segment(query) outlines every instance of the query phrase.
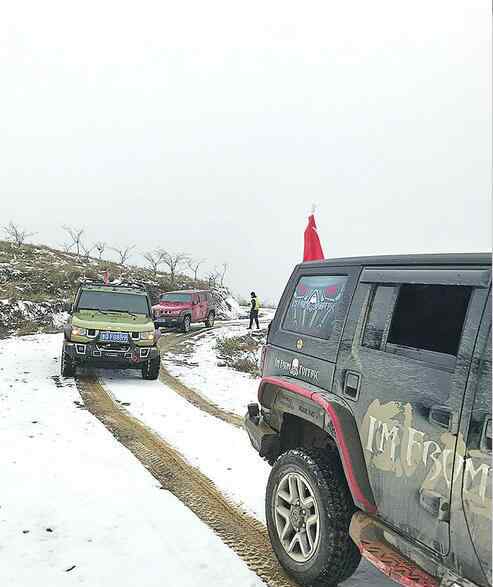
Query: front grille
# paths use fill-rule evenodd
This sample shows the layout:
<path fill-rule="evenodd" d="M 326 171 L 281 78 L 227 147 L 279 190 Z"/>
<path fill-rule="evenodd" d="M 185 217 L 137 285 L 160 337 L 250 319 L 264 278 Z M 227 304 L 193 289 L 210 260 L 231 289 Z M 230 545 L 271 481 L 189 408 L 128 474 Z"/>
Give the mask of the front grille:
<path fill-rule="evenodd" d="M 130 349 L 129 345 L 122 343 L 117 343 L 109 342 L 107 343 L 98 343 L 97 346 L 98 350 L 106 351 L 119 352 L 128 352 Z"/>

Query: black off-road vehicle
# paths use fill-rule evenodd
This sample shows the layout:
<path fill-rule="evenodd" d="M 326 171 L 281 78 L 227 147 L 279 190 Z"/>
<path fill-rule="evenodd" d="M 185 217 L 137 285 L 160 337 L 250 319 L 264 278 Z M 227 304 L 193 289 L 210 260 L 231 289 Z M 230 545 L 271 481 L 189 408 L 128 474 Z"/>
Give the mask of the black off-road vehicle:
<path fill-rule="evenodd" d="M 485 254 L 450 254 L 342 259 L 298 264 L 289 280 L 269 332 L 263 355 L 263 374 L 258 393 L 260 404 L 249 404 L 245 424 L 253 445 L 273 466 L 266 490 L 266 518 L 273 549 L 287 572 L 303 585 L 336 585 L 355 572 L 362 554 L 397 582 L 410 586 L 491 586 L 491 521 L 492 517 L 491 486 L 492 415 L 491 410 L 491 256 Z"/>

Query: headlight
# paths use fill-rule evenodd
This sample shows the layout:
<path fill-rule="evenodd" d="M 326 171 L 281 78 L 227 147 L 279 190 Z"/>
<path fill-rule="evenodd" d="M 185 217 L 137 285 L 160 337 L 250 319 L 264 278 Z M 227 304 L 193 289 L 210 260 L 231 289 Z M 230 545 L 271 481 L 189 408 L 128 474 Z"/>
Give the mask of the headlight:
<path fill-rule="evenodd" d="M 149 331 L 141 332 L 140 335 L 140 339 L 144 341 L 154 341 L 155 334 L 154 329 L 153 331 Z"/>
<path fill-rule="evenodd" d="M 71 335 L 76 336 L 87 336 L 87 330 L 86 328 L 82 328 L 75 326 L 73 326 L 71 331 Z"/>

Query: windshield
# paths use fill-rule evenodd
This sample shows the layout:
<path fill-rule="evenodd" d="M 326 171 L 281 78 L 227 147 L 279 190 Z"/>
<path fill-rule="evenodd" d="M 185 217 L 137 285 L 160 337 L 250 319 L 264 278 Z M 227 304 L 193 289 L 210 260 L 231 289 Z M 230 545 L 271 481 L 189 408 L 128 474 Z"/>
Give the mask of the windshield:
<path fill-rule="evenodd" d="M 80 295 L 76 310 L 82 310 L 87 309 L 105 311 L 115 311 L 119 310 L 125 312 L 139 314 L 149 315 L 148 305 L 146 296 L 127 293 L 110 292 L 102 291 L 95 291 L 83 290 Z"/>
<path fill-rule="evenodd" d="M 160 295 L 160 301 L 169 302 L 180 302 L 184 303 L 193 301 L 192 300 L 192 296 L 191 294 L 179 293 L 169 293 L 165 294 Z"/>

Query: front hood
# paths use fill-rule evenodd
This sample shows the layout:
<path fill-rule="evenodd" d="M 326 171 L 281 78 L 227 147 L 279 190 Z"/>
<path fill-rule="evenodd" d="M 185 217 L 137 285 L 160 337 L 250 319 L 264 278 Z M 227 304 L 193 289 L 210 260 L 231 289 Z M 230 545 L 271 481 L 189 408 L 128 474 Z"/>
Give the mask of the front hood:
<path fill-rule="evenodd" d="M 99 330 L 113 330 L 129 332 L 139 332 L 154 329 L 154 325 L 151 319 L 147 316 L 140 314 L 134 316 L 124 313 L 111 313 L 105 314 L 101 312 L 90 310 L 82 310 L 75 313 L 72 318 L 72 325 L 83 328 Z"/>

